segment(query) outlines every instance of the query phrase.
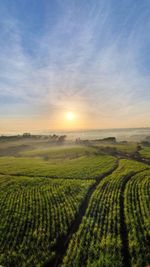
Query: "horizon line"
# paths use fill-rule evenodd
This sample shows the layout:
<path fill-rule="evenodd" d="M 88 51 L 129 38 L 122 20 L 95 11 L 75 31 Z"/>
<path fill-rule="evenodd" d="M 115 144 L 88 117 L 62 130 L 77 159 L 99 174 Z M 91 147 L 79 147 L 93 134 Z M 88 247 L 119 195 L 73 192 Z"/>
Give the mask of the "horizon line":
<path fill-rule="evenodd" d="M 40 130 L 22 131 L 18 131 L 14 130 L 6 131 L 5 130 L 1 132 L 0 130 L 0 134 L 1 136 L 5 134 L 5 131 L 7 136 L 7 133 L 16 132 L 16 135 L 19 135 L 27 132 L 32 134 L 33 133 L 43 132 L 43 133 L 40 134 L 43 135 L 44 135 L 44 132 L 46 132 L 47 132 L 48 135 L 48 132 L 53 133 L 58 132 L 63 132 L 61 133 L 66 132 L 70 133 L 73 132 L 78 132 L 82 131 L 80 132 L 93 131 L 103 131 L 120 130 L 130 130 L 149 129 L 150 131 L 150 126 L 146 127 L 129 127 L 113 128 L 95 128 L 91 129 L 93 128 L 80 129 L 74 130 L 76 129 L 71 130 L 67 129 L 60 130 L 62 129 L 55 130 L 49 129 Z"/>

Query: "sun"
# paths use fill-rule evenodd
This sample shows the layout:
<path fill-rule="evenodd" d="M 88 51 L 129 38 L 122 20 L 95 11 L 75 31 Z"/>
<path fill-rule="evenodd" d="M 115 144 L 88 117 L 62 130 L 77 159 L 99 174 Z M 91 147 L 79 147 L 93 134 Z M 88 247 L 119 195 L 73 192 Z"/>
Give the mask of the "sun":
<path fill-rule="evenodd" d="M 73 121 L 75 117 L 75 114 L 74 113 L 70 111 L 71 112 L 67 112 L 66 115 L 66 119 L 69 121 Z"/>

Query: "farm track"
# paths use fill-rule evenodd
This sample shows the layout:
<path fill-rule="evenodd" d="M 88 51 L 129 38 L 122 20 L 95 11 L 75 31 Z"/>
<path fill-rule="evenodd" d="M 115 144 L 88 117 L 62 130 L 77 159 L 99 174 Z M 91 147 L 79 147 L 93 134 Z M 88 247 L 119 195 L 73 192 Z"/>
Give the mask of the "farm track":
<path fill-rule="evenodd" d="M 115 154 L 107 151 L 108 152 L 104 151 L 101 151 L 101 149 L 99 149 L 99 147 L 95 145 L 90 145 L 90 147 L 97 149 L 98 153 L 101 153 L 105 155 L 110 155 L 115 157 L 119 159 L 127 159 L 137 161 L 147 165 L 150 165 L 150 160 L 146 158 L 142 157 L 141 156 L 139 152 L 140 151 L 136 151 L 132 154 L 127 153 L 118 151 L 115 152 Z"/>
<path fill-rule="evenodd" d="M 140 158 L 142 157 L 135 155 L 131 156 L 133 155 L 124 155 L 122 156 L 123 155 L 119 156 L 119 158 L 132 160 L 148 165 L 150 165 L 150 161 L 144 158 Z"/>
<path fill-rule="evenodd" d="M 129 252 L 128 243 L 128 237 L 126 224 L 125 220 L 124 203 L 124 193 L 126 185 L 129 180 L 133 175 L 132 173 L 131 175 L 127 175 L 124 180 L 121 187 L 120 200 L 120 231 L 122 243 L 122 251 L 123 263 L 123 267 L 131 267 L 131 261 Z"/>
<path fill-rule="evenodd" d="M 115 167 L 104 174 L 98 177 L 97 176 L 96 182 L 89 190 L 79 209 L 78 213 L 76 214 L 75 219 L 70 228 L 68 236 L 64 236 L 60 238 L 57 242 L 56 247 L 56 256 L 53 260 L 49 261 L 42 266 L 45 267 L 60 267 L 62 263 L 64 257 L 68 248 L 69 243 L 74 233 L 77 232 L 81 223 L 82 219 L 86 212 L 90 200 L 92 195 L 103 178 L 104 178 L 110 175 L 118 168 L 119 164 L 119 159 L 117 159 Z M 133 173 L 124 177 L 124 180 L 121 187 L 120 202 L 120 206 L 121 228 L 120 230 L 121 238 L 123 246 L 122 251 L 123 263 L 123 267 L 131 267 L 131 262 L 129 250 L 128 245 L 128 237 L 126 224 L 125 220 L 124 203 L 124 193 L 127 182 L 129 181 L 131 177 L 148 169 L 150 168 L 146 168 L 143 170 L 141 170 Z"/>
<path fill-rule="evenodd" d="M 65 255 L 70 241 L 74 233 L 78 230 L 81 223 L 82 219 L 86 212 L 90 200 L 92 195 L 102 179 L 109 175 L 110 175 L 118 168 L 119 164 L 119 160 L 117 158 L 115 166 L 110 170 L 108 171 L 96 178 L 96 182 L 95 183 L 89 190 L 80 207 L 78 212 L 75 217 L 75 219 L 70 228 L 68 232 L 69 232 L 67 236 L 64 236 L 58 239 L 56 246 L 56 256 L 53 260 L 49 261 L 42 266 L 45 267 L 56 267 L 61 266 L 61 264 L 63 260 L 64 255 Z"/>
<path fill-rule="evenodd" d="M 64 255 L 65 255 L 68 248 L 69 243 L 72 238 L 73 234 L 79 229 L 82 219 L 85 214 L 90 201 L 92 195 L 103 178 L 107 177 L 111 174 L 118 168 L 120 159 L 128 159 L 140 162 L 145 164 L 146 165 L 150 165 L 150 162 L 146 162 L 145 159 L 139 158 L 134 156 L 126 155 L 119 155 L 119 154 L 115 156 L 117 158 L 115 166 L 112 169 L 105 173 L 95 178 L 95 183 L 91 186 L 82 202 L 80 207 L 75 217 L 75 219 L 71 225 L 67 236 L 63 236 L 59 238 L 56 244 L 56 257 L 52 260 L 43 265 L 43 267 L 60 267 L 63 260 Z M 120 188 L 121 191 L 120 196 L 120 227 L 121 225 L 120 231 L 123 247 L 122 249 L 123 265 L 122 267 L 131 267 L 131 261 L 128 244 L 128 235 L 125 217 L 124 195 L 126 187 L 127 184 L 130 179 L 135 175 L 149 169 L 145 165 L 145 169 L 141 171 L 141 170 L 136 172 L 136 171 L 129 175 L 126 175 L 124 178 Z M 29 178 L 34 178 L 34 176 L 32 175 L 14 174 L 10 174 L 0 173 L 0 175 L 7 176 L 15 176 L 21 177 L 21 176 Z M 45 175 L 47 176 L 37 176 L 41 178 L 59 179 L 59 177 L 49 176 Z M 71 180 L 74 178 L 64 178 L 67 180 Z M 83 181 L 83 179 L 79 178 L 77 179 Z M 92 180 L 90 179 L 85 179 L 88 180 Z"/>

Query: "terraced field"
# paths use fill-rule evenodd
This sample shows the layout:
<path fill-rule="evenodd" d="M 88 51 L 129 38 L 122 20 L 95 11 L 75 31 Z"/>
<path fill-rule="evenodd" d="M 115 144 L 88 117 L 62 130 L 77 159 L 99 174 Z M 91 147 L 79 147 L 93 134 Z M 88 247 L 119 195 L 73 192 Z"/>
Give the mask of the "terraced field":
<path fill-rule="evenodd" d="M 150 222 L 149 218 L 150 210 L 150 166 L 133 160 L 125 159 L 120 159 L 104 154 L 100 154 L 96 148 L 83 146 L 53 147 L 44 147 L 31 149 L 31 145 L 28 149 L 19 151 L 13 156 L 0 157 L 0 265 L 7 267 L 47 267 L 51 266 L 74 267 L 147 267 L 150 263 L 149 245 L 150 237 Z"/>

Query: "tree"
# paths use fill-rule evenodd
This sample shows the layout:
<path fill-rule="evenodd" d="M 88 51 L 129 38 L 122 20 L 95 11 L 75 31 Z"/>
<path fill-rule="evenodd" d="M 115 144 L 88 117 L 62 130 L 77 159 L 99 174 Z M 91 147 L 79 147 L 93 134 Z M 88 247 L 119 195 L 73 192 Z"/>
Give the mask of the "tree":
<path fill-rule="evenodd" d="M 64 143 L 67 136 L 66 135 L 62 135 L 58 137 L 58 139 L 57 143 L 59 144 L 63 144 Z"/>

